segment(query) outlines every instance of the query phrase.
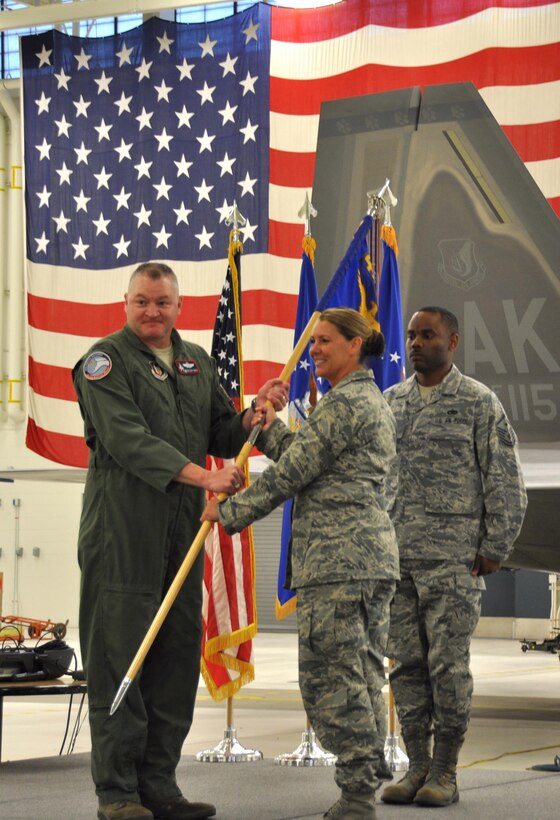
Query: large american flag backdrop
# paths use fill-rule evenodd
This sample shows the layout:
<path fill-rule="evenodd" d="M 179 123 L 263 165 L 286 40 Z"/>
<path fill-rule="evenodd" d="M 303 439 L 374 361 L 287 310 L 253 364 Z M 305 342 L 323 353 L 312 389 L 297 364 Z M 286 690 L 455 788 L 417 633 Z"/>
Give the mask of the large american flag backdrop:
<path fill-rule="evenodd" d="M 304 225 L 296 217 L 312 184 L 320 105 L 326 100 L 409 87 L 470 80 L 480 93 L 554 209 L 560 214 L 560 3 L 543 0 L 345 0 L 337 5 L 311 10 L 273 8 L 260 4 L 225 20 L 198 25 L 177 24 L 154 18 L 139 28 L 110 38 L 79 39 L 54 31 L 22 39 L 29 332 L 29 398 L 28 447 L 48 458 L 68 465 L 85 466 L 86 452 L 70 372 L 74 363 L 95 339 L 123 325 L 122 295 L 131 269 L 141 260 L 168 260 L 179 276 L 184 303 L 179 330 L 209 350 L 217 299 L 221 288 L 229 238 L 225 220 L 235 201 L 248 221 L 241 232 L 244 245 L 243 337 L 246 393 L 252 396 L 266 377 L 278 375 L 292 348 Z"/>

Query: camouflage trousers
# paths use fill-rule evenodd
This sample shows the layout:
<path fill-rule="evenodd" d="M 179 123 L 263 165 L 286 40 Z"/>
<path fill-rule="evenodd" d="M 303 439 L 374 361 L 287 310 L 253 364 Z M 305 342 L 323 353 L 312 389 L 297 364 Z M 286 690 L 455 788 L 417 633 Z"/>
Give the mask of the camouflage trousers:
<path fill-rule="evenodd" d="M 395 582 L 391 580 L 370 580 L 338 584 L 330 584 L 298 589 L 299 682 L 305 710 L 318 739 L 324 748 L 337 756 L 335 779 L 339 788 L 353 792 L 370 793 L 379 787 L 378 767 L 384 756 L 383 750 L 386 733 L 386 716 L 382 688 L 385 682 L 383 662 L 388 634 L 389 605 L 394 592 Z"/>
<path fill-rule="evenodd" d="M 402 561 L 401 576 L 391 607 L 388 656 L 394 660 L 390 673 L 390 682 L 399 720 L 403 729 L 403 737 L 409 728 L 463 735 L 466 731 L 470 715 L 473 684 L 470 668 L 470 641 L 480 616 L 482 582 L 471 576 L 468 568 L 444 568 L 441 563 Z"/>

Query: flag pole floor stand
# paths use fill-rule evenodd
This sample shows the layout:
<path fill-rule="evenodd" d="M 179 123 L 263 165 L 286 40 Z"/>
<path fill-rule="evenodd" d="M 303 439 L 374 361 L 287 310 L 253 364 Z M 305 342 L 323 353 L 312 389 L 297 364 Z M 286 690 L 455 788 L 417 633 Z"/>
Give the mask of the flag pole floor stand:
<path fill-rule="evenodd" d="M 337 759 L 335 755 L 324 751 L 315 743 L 315 733 L 311 728 L 302 733 L 302 742 L 294 752 L 277 756 L 274 761 L 276 765 L 289 766 L 331 766 L 335 764 Z"/>
<path fill-rule="evenodd" d="M 244 748 L 237 739 L 235 728 L 228 726 L 224 731 L 224 736 L 222 740 L 216 747 L 200 752 L 196 754 L 196 760 L 200 762 L 232 763 L 251 762 L 260 760 L 264 757 L 260 751 Z"/>
<path fill-rule="evenodd" d="M 532 770 L 553 772 L 560 773 L 560 755 L 555 755 L 553 764 L 545 764 L 533 765 L 531 768 Z"/>
<path fill-rule="evenodd" d="M 384 748 L 385 759 L 390 771 L 392 772 L 407 771 L 409 767 L 409 761 L 407 756 L 400 747 L 398 735 L 390 734 L 386 738 Z"/>

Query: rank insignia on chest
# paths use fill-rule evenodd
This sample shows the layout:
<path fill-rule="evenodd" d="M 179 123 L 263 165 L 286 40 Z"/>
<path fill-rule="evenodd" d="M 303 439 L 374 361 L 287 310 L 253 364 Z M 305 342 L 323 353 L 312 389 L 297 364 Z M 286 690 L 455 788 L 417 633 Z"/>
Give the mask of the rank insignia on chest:
<path fill-rule="evenodd" d="M 150 365 L 150 369 L 153 376 L 159 380 L 163 381 L 167 379 L 169 375 L 157 362 L 151 360 Z"/>
<path fill-rule="evenodd" d="M 86 359 L 83 366 L 83 372 L 86 379 L 94 381 L 99 380 L 108 375 L 112 368 L 112 361 L 109 355 L 103 351 L 93 351 Z"/>
<path fill-rule="evenodd" d="M 194 360 L 189 360 L 175 359 L 175 366 L 179 375 L 188 375 L 188 376 L 200 374 L 200 370 L 197 364 Z"/>

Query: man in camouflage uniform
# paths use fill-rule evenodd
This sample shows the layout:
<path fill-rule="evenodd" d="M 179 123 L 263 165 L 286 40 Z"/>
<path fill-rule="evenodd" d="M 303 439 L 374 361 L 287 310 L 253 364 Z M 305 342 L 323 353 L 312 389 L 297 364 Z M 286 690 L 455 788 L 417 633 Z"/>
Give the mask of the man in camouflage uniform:
<path fill-rule="evenodd" d="M 518 457 L 516 436 L 496 395 L 482 384 L 461 374 L 452 361 L 459 342 L 457 318 L 440 307 L 426 307 L 413 314 L 407 330 L 407 352 L 416 374 L 384 393 L 395 416 L 397 427 L 397 463 L 391 479 L 399 483 L 391 516 L 396 528 L 401 564 L 401 577 L 391 609 L 389 656 L 395 660 L 389 678 L 410 763 L 408 774 L 398 783 L 385 787 L 381 799 L 386 803 L 416 803 L 429 806 L 445 806 L 457 801 L 456 765 L 469 720 L 473 686 L 469 665 L 470 641 L 479 618 L 483 576 L 497 571 L 510 553 L 521 528 L 527 501 Z M 432 731 L 434 735 L 433 761 L 430 756 Z"/>
<path fill-rule="evenodd" d="M 324 311 L 315 329 L 310 351 L 320 377 L 328 378 L 333 387 L 319 402 L 303 426 L 295 434 L 276 418 L 258 439 L 258 447 L 275 462 L 249 488 L 219 505 L 219 519 L 228 532 L 238 532 L 289 498 L 294 497 L 291 546 L 286 581 L 298 592 L 299 682 L 306 712 L 322 746 L 337 755 L 335 779 L 342 792 L 340 800 L 325 814 L 326 818 L 353 820 L 375 818 L 375 792 L 384 773 L 383 742 L 375 719 L 384 682 L 374 658 L 386 632 L 389 607 L 398 574 L 398 550 L 394 530 L 385 508 L 384 485 L 390 463 L 395 455 L 394 420 L 370 373 L 362 364 L 365 355 L 379 355 L 382 349 L 366 343 L 376 335 L 356 311 L 338 309 Z M 208 505 L 202 520 L 217 520 L 216 505 Z M 333 327 L 340 331 L 334 356 Z M 326 363 L 343 362 L 341 371 Z"/>

